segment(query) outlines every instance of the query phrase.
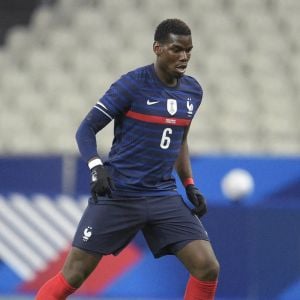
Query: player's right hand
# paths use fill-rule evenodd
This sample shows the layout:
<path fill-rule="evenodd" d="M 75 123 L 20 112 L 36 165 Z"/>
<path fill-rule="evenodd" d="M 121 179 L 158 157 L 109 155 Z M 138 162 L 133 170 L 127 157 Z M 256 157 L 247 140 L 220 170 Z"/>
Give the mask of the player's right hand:
<path fill-rule="evenodd" d="M 91 169 L 91 184 L 90 182 L 91 189 L 91 193 L 92 197 L 95 201 L 97 200 L 97 196 L 106 196 L 106 195 L 111 198 L 112 196 L 111 189 L 112 191 L 113 184 L 111 178 L 109 177 L 105 168 L 103 165 L 98 165 Z"/>

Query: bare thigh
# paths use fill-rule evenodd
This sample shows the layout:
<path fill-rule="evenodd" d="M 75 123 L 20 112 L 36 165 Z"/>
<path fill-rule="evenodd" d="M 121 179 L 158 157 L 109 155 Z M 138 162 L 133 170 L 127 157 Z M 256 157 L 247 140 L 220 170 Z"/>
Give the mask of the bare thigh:
<path fill-rule="evenodd" d="M 196 240 L 189 242 L 185 247 L 178 251 L 176 255 L 179 259 L 184 265 L 186 267 L 190 274 L 199 279 L 206 280 L 214 280 L 218 277 L 219 269 L 219 264 L 216 257 L 211 245 L 210 241 L 200 240 Z"/>
<path fill-rule="evenodd" d="M 63 267 L 62 272 L 65 278 L 70 285 L 76 288 L 80 287 L 87 277 L 91 274 L 98 264 L 102 257 L 102 255 L 94 255 L 75 247 L 72 247 L 66 259 Z"/>

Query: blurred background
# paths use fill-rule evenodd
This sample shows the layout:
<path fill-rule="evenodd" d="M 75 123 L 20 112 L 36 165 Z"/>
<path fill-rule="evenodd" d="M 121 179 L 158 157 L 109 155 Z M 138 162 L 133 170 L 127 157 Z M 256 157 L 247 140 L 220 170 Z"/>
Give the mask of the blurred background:
<path fill-rule="evenodd" d="M 206 196 L 210 211 L 203 219 L 221 265 L 221 271 L 216 299 L 266 299 L 295 300 L 300 299 L 300 105 L 300 1 L 296 0 L 42 0 L 0 0 L 0 231 L 0 299 L 31 299 L 42 283 L 60 269 L 81 214 L 86 205 L 89 192 L 89 171 L 79 156 L 74 136 L 81 120 L 111 84 L 127 71 L 154 61 L 152 47 L 154 31 L 159 22 L 166 18 L 181 18 L 191 27 L 194 46 L 188 74 L 196 77 L 204 89 L 203 102 L 192 125 L 189 140 L 194 176 L 197 184 Z M 90 278 L 71 299 L 182 299 L 188 275 L 181 264 L 172 256 L 154 260 L 142 236 L 138 236 L 117 258 L 106 257 Z M 99 152 L 104 158 L 107 154 L 112 140 L 112 123 L 100 133 L 98 141 Z M 179 192 L 185 193 L 179 183 Z"/>

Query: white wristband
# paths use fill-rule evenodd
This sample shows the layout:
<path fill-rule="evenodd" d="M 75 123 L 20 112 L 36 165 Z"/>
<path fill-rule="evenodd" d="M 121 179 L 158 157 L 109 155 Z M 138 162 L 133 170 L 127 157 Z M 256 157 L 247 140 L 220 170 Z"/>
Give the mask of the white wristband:
<path fill-rule="evenodd" d="M 103 165 L 103 164 L 100 158 L 96 158 L 94 159 L 89 162 L 88 161 L 88 166 L 90 170 L 94 168 L 94 167 L 99 165 Z"/>

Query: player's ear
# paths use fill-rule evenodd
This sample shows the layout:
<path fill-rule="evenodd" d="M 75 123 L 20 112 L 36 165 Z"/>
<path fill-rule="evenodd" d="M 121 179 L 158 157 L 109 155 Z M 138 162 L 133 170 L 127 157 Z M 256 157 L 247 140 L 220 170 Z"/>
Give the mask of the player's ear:
<path fill-rule="evenodd" d="M 160 44 L 156 41 L 154 41 L 153 45 L 153 49 L 154 53 L 158 56 L 160 56 L 162 52 L 162 48 Z"/>

